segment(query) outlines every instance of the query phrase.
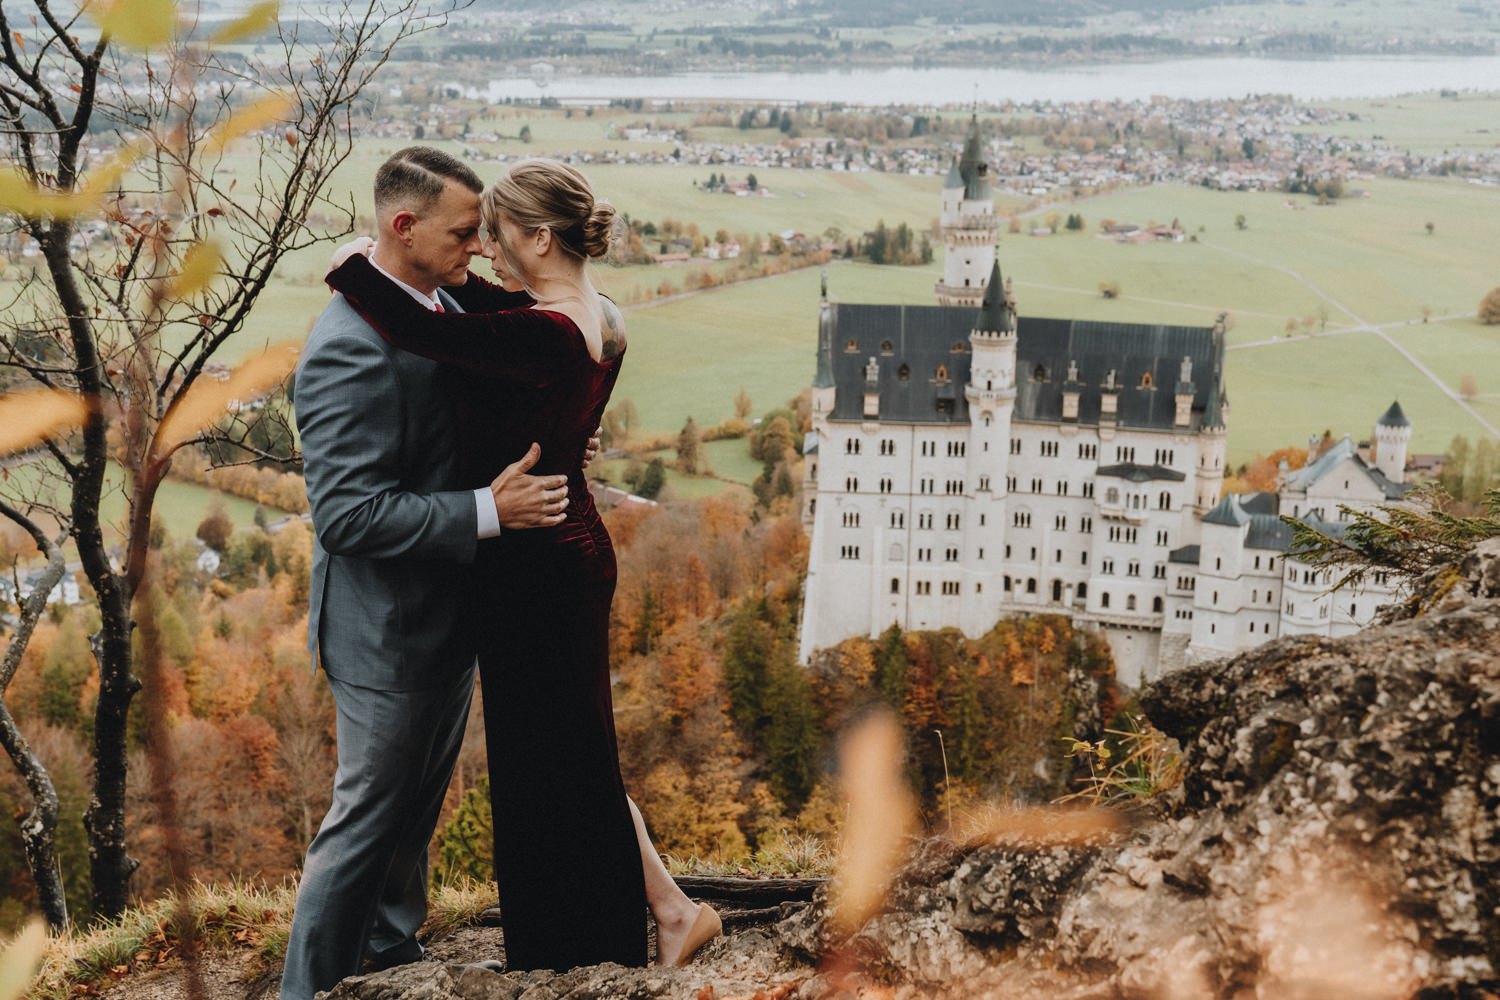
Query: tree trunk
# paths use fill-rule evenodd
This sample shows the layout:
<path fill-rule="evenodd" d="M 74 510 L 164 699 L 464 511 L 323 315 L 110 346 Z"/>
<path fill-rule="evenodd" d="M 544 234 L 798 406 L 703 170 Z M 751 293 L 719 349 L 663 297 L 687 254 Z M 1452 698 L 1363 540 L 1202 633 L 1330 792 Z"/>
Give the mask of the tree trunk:
<path fill-rule="evenodd" d="M 59 809 L 59 800 L 45 765 L 37 758 L 5 704 L 4 694 L 16 670 L 36 624 L 45 610 L 50 592 L 63 577 L 66 567 L 64 554 L 58 545 L 50 543 L 33 522 L 1 502 L 0 513 L 26 528 L 48 558 L 48 565 L 20 606 L 20 622 L 0 662 L 0 742 L 16 767 L 33 799 L 33 807 L 20 821 L 20 831 L 27 864 L 38 892 L 38 905 L 53 932 L 60 935 L 69 930 L 70 918 L 55 843 Z"/>
<path fill-rule="evenodd" d="M 141 684 L 132 672 L 130 598 L 124 580 L 111 568 L 100 522 L 100 503 L 109 452 L 102 400 L 106 381 L 93 332 L 67 249 L 74 225 L 57 219 L 40 242 L 54 286 L 64 308 L 76 359 L 79 391 L 90 409 L 82 432 L 82 457 L 72 469 L 71 528 L 85 575 L 96 593 L 101 617 L 101 629 L 90 638 L 101 680 L 93 730 L 94 790 L 83 820 L 89 840 L 94 913 L 109 920 L 123 914 L 129 900 L 128 882 L 139 862 L 127 853 L 125 841 L 125 811 L 127 768 L 127 721 L 130 702 Z"/>

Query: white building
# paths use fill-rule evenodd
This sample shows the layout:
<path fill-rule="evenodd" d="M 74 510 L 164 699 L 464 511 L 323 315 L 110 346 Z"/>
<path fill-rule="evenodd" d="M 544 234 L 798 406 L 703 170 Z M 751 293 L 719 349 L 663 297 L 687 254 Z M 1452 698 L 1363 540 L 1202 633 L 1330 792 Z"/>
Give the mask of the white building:
<path fill-rule="evenodd" d="M 1378 595 L 1327 595 L 1327 584 L 1284 564 L 1291 531 L 1275 517 L 1279 510 L 1334 519 L 1339 502 L 1366 505 L 1397 499 L 1409 428 L 1391 429 L 1392 408 L 1377 431 L 1379 461 L 1369 466 L 1345 442 L 1287 480 L 1280 494 L 1220 501 L 1227 437 L 1223 322 L 1202 328 L 1022 317 L 995 257 L 996 224 L 976 127 L 942 190 L 942 229 L 947 255 L 936 306 L 858 305 L 821 301 L 811 430 L 805 442 L 804 521 L 812 540 L 800 645 L 801 659 L 854 635 L 876 636 L 894 623 L 905 630 L 953 627 L 977 637 L 1007 614 L 1059 613 L 1102 630 L 1112 645 L 1121 681 L 1137 685 L 1195 656 L 1214 656 L 1286 633 L 1351 630 L 1370 618 Z"/>

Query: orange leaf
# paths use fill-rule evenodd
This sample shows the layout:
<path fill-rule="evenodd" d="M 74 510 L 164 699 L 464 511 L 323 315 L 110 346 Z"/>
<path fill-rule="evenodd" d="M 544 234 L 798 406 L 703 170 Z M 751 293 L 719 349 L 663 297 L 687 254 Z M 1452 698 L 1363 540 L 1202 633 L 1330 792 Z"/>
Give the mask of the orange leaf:
<path fill-rule="evenodd" d="M 165 457 L 203 431 L 216 425 L 230 413 L 275 388 L 289 375 L 295 365 L 300 345 L 291 342 L 269 348 L 263 353 L 244 362 L 224 382 L 202 375 L 185 394 L 178 399 L 158 428 L 153 451 L 159 457 Z"/>
<path fill-rule="evenodd" d="M 88 416 L 88 409 L 81 397 L 49 389 L 41 389 L 0 396 L 0 454 L 22 451 L 83 423 Z"/>
<path fill-rule="evenodd" d="M 840 753 L 841 792 L 848 803 L 848 819 L 843 841 L 832 916 L 834 925 L 843 933 L 851 933 L 877 912 L 883 900 L 887 881 L 901 860 L 903 841 L 915 818 L 914 806 L 902 778 L 903 743 L 899 724 L 889 712 L 870 716 L 847 736 Z"/>

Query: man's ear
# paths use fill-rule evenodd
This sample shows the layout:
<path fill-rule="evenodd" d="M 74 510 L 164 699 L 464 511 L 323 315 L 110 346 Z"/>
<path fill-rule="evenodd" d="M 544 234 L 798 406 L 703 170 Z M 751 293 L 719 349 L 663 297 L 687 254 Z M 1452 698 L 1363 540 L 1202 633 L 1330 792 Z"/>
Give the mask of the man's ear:
<path fill-rule="evenodd" d="M 404 240 L 408 240 L 412 229 L 418 218 L 412 212 L 405 210 L 398 210 L 391 219 L 391 227 L 397 236 Z"/>

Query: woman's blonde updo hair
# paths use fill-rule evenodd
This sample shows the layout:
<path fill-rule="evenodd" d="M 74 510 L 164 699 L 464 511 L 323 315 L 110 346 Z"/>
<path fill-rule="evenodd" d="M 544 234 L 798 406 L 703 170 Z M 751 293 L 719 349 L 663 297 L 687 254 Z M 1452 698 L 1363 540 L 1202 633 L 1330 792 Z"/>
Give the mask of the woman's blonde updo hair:
<path fill-rule="evenodd" d="M 482 205 L 483 220 L 490 232 L 500 237 L 499 216 L 503 215 L 529 233 L 545 226 L 565 251 L 578 258 L 599 258 L 608 253 L 615 241 L 616 211 L 607 201 L 596 200 L 588 179 L 575 168 L 554 159 L 537 158 L 519 162 L 485 192 Z"/>

